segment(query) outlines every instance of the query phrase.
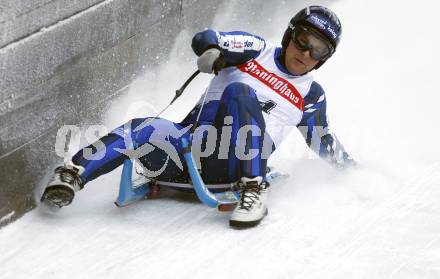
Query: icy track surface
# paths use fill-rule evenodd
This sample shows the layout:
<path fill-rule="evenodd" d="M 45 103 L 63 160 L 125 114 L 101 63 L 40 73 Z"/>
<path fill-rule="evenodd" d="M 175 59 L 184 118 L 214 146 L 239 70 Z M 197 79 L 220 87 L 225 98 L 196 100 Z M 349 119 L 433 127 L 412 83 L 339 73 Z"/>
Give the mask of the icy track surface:
<path fill-rule="evenodd" d="M 37 209 L 14 223 L 0 230 L 0 278 L 294 278 L 432 278 L 440 278 L 440 170 L 438 140 L 440 135 L 437 125 L 439 96 L 437 87 L 439 58 L 435 53 L 439 46 L 436 1 L 419 1 L 411 5 L 409 1 L 339 1 L 329 6 L 339 14 L 344 26 L 343 41 L 336 55 L 314 75 L 326 90 L 332 127 L 349 152 L 361 163 L 358 169 L 347 172 L 334 171 L 308 151 L 299 134 L 293 132 L 269 163 L 290 175 L 289 179 L 273 185 L 269 203 L 269 214 L 259 227 L 247 230 L 233 230 L 228 227 L 229 213 L 221 213 L 203 206 L 191 195 L 169 192 L 157 199 L 143 201 L 122 209 L 114 207 L 121 168 L 92 182 L 76 196 L 73 204 L 57 213 L 48 213 Z M 155 72 L 148 72 L 133 84 L 127 94 L 114 104 L 105 118 L 111 128 L 127 119 L 120 119 L 132 104 L 126 118 L 136 116 L 135 109 L 151 115 L 155 108 L 163 108 L 171 99 L 175 90 L 195 68 L 195 58 L 189 50 L 191 34 L 183 32 L 178 39 L 178 44 L 168 63 Z M 247 25 L 236 20 L 225 20 L 231 15 L 242 12 L 235 4 L 220 11 L 214 27 L 223 30 L 246 29 L 264 36 L 269 40 L 278 42 L 289 18 L 298 7 L 279 4 L 277 15 L 268 16 L 266 11 L 258 24 Z M 194 104 L 210 77 L 206 75 L 197 78 L 184 95 L 165 116 L 176 121 Z"/>

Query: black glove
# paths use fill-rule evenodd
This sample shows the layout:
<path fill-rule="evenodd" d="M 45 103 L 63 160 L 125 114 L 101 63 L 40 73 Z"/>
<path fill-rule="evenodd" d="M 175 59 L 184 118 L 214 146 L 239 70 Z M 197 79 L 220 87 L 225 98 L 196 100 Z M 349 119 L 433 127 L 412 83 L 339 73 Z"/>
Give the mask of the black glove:
<path fill-rule="evenodd" d="M 202 72 L 206 73 L 210 73 L 214 72 L 217 75 L 219 71 L 223 69 L 226 65 L 226 62 L 222 53 L 219 49 L 215 48 L 211 48 L 207 50 L 198 58 L 197 63 L 198 69 Z"/>

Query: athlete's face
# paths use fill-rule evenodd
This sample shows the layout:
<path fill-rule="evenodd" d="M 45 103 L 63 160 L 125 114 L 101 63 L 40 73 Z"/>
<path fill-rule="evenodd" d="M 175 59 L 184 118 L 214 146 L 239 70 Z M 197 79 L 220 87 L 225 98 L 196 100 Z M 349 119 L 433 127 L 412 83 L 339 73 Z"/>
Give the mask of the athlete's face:
<path fill-rule="evenodd" d="M 320 61 L 313 59 L 310 55 L 310 50 L 305 50 L 305 51 L 297 49 L 294 44 L 292 40 L 290 40 L 289 44 L 286 50 L 285 57 L 285 65 L 288 71 L 293 74 L 301 75 L 313 69 Z"/>

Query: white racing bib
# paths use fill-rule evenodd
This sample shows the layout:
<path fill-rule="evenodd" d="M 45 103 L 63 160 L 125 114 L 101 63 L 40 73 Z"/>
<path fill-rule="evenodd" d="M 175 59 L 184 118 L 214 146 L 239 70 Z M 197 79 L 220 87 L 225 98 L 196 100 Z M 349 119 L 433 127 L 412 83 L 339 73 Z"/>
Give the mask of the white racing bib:
<path fill-rule="evenodd" d="M 226 87 L 233 82 L 239 82 L 247 84 L 255 90 L 257 97 L 263 108 L 263 114 L 266 124 L 266 131 L 270 136 L 277 147 L 285 137 L 301 120 L 304 108 L 304 98 L 308 93 L 314 78 L 309 74 L 298 76 L 289 75 L 281 71 L 275 63 L 275 46 L 267 44 L 258 57 L 240 65 L 223 69 L 218 75 L 213 78 L 207 89 L 206 103 L 212 100 L 220 100 L 222 94 Z M 266 103 L 270 109 L 264 109 Z"/>

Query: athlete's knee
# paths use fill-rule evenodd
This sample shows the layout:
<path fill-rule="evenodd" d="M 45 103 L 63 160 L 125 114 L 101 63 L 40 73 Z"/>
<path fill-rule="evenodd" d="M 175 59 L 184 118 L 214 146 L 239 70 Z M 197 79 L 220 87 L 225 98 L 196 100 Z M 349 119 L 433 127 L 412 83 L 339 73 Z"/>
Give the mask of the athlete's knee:
<path fill-rule="evenodd" d="M 230 106 L 235 113 L 232 114 L 240 118 L 240 126 L 241 126 L 253 123 L 256 121 L 255 125 L 256 123 L 264 132 L 265 128 L 265 123 L 260 104 L 253 88 L 247 84 L 239 82 L 235 82 L 228 85 L 225 90 L 224 94 L 225 94 L 222 98 L 224 103 L 228 106 Z M 250 118 L 245 116 L 247 115 L 251 116 Z M 229 111 L 231 114 L 231 109 Z"/>
<path fill-rule="evenodd" d="M 256 98 L 255 89 L 252 88 L 252 87 L 245 83 L 239 82 L 235 82 L 231 83 L 227 86 L 226 87 L 223 93 L 225 98 L 232 98 L 240 96 L 247 96 L 251 97 Z"/>

